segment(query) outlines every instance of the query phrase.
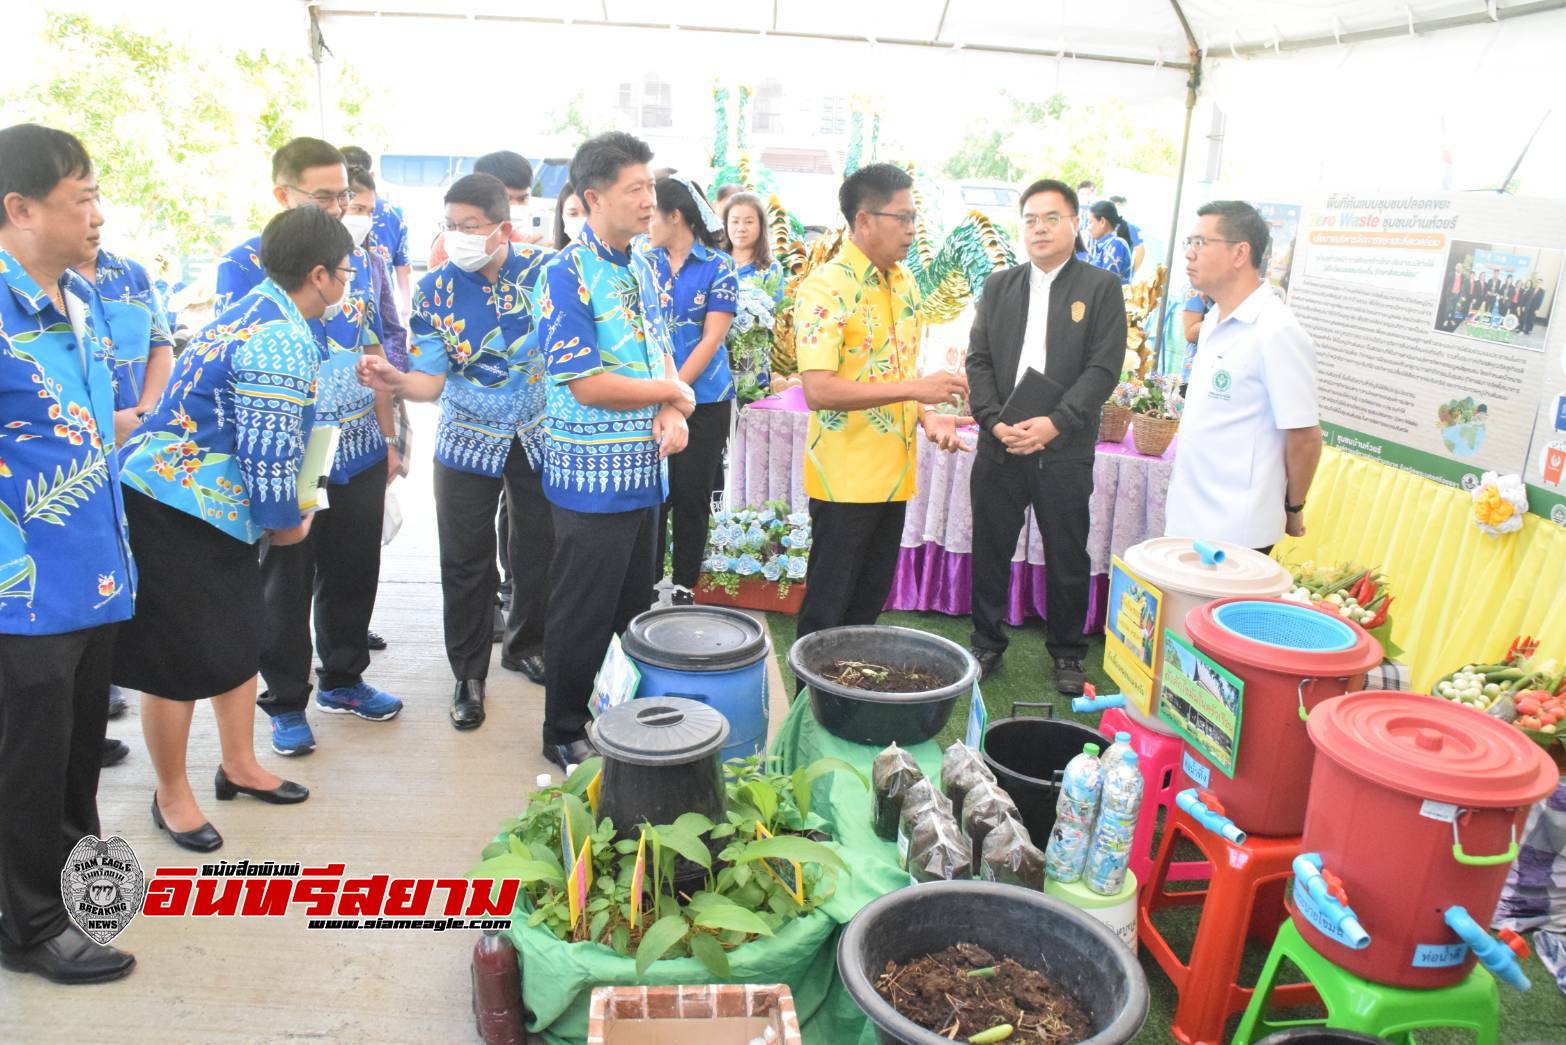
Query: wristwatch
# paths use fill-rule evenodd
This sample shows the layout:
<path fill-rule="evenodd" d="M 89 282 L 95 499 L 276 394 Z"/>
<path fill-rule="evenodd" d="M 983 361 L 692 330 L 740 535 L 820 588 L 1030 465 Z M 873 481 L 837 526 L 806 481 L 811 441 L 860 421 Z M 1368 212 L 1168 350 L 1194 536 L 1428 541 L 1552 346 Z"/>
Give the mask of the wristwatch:
<path fill-rule="evenodd" d="M 1292 505 L 1288 503 L 1286 497 L 1285 502 L 1285 509 L 1287 514 L 1297 514 L 1303 511 L 1306 502 L 1302 501 L 1296 505 Z"/>

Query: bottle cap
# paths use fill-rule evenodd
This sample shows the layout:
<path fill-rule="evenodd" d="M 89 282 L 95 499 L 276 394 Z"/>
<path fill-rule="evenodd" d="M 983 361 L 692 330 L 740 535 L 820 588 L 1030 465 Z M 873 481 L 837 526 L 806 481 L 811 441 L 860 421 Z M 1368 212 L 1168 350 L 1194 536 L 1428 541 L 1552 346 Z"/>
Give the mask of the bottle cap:
<path fill-rule="evenodd" d="M 1093 755 L 1098 755 L 1101 749 L 1099 745 L 1092 743 L 1088 743 L 1084 745 L 1083 752 Z"/>
<path fill-rule="evenodd" d="M 1131 734 L 1126 731 L 1118 731 L 1115 736 L 1115 741 L 1129 744 L 1131 740 Z"/>
<path fill-rule="evenodd" d="M 568 778 L 575 772 L 578 767 L 576 764 L 568 764 L 565 771 Z"/>
<path fill-rule="evenodd" d="M 1138 754 L 1134 751 L 1130 751 L 1125 757 L 1125 764 L 1134 765 L 1138 762 Z"/>
<path fill-rule="evenodd" d="M 552 781 L 551 775 L 547 773 L 542 773 L 537 776 L 535 780 L 535 787 L 539 789 L 547 788 L 551 785 Z"/>

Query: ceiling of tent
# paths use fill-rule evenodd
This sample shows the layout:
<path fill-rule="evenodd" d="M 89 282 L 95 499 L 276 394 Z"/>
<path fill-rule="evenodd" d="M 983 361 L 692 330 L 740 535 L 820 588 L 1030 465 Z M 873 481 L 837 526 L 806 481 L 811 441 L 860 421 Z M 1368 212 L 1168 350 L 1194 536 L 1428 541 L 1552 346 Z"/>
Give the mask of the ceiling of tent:
<path fill-rule="evenodd" d="M 1566 0 L 1415 0 L 1409 4 L 1379 0 L 951 0 L 667 0 L 319 0 L 322 19 L 370 15 L 637 26 L 832 39 L 865 39 L 882 43 L 1034 53 L 1181 67 L 1189 56 L 1187 25 L 1199 48 L 1216 58 L 1332 45 L 1413 33 L 1423 35 L 1451 28 L 1566 8 Z"/>

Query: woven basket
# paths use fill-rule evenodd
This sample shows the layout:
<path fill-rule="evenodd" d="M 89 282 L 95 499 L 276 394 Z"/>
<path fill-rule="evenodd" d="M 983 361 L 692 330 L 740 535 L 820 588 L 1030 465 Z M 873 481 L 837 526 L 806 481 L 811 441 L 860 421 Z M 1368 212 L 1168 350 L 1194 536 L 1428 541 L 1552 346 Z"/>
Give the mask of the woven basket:
<path fill-rule="evenodd" d="M 1123 442 L 1132 414 L 1128 408 L 1112 403 L 1106 403 L 1102 409 L 1098 440 L 1101 442 L 1118 443 Z"/>
<path fill-rule="evenodd" d="M 1137 414 L 1132 417 L 1131 424 L 1134 444 L 1139 453 L 1150 456 L 1163 456 L 1178 431 L 1180 421 Z"/>

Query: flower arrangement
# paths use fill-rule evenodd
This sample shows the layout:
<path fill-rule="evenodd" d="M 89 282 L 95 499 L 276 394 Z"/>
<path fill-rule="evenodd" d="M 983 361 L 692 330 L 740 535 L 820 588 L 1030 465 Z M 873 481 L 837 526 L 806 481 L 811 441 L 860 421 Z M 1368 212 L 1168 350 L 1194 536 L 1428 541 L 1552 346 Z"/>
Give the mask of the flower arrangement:
<path fill-rule="evenodd" d="M 812 538 L 809 514 L 792 512 L 785 501 L 770 501 L 760 508 L 748 507 L 731 512 L 714 511 L 710 520 L 707 553 L 702 565 L 702 590 L 720 589 L 735 597 L 742 581 L 750 578 L 777 584 L 779 600 L 786 598 L 793 582 L 804 581 Z"/>
<path fill-rule="evenodd" d="M 1492 471 L 1486 471 L 1472 493 L 1474 519 L 1479 528 L 1491 537 L 1520 530 L 1528 507 L 1526 490 L 1519 476 L 1514 474 L 1502 475 Z"/>
<path fill-rule="evenodd" d="M 1178 375 L 1167 374 L 1150 377 L 1140 382 L 1124 382 L 1116 389 L 1115 397 L 1122 395 L 1122 389 L 1126 389 L 1127 402 L 1122 403 L 1134 414 L 1158 419 L 1178 421 L 1183 413 L 1183 399 L 1179 390 L 1180 383 Z"/>
<path fill-rule="evenodd" d="M 765 397 L 771 389 L 771 369 L 774 344 L 775 304 L 773 297 L 760 282 L 748 279 L 740 285 L 735 316 L 728 338 L 728 351 L 738 399 L 741 404 L 747 404 Z"/>

